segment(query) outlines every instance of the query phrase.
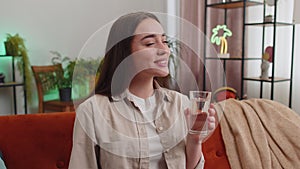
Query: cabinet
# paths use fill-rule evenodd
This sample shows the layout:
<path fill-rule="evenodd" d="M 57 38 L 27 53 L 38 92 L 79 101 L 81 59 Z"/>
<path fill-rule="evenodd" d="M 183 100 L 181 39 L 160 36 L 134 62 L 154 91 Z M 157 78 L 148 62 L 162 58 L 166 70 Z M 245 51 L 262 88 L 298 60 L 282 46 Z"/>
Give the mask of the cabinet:
<path fill-rule="evenodd" d="M 220 10 L 224 11 L 224 25 L 230 19 L 236 19 L 234 18 L 228 18 L 226 13 L 230 10 L 234 10 L 238 9 L 242 10 L 243 15 L 242 20 L 243 20 L 242 33 L 241 56 L 230 58 L 206 57 L 204 53 L 204 66 L 208 60 L 220 60 L 223 62 L 225 71 L 226 71 L 226 63 L 229 61 L 233 61 L 240 62 L 241 66 L 240 73 L 240 88 L 239 97 L 243 98 L 248 95 L 246 87 L 249 87 L 249 84 L 257 83 L 259 91 L 258 97 L 263 98 L 268 98 L 274 101 L 275 84 L 286 82 L 288 86 L 288 92 L 287 101 L 290 108 L 292 104 L 292 89 L 294 52 L 294 44 L 295 26 L 293 23 L 289 23 L 278 21 L 277 14 L 278 16 L 278 1 L 274 1 L 275 3 L 270 6 L 262 1 L 242 0 L 236 1 L 228 0 L 224 2 L 220 0 L 218 3 L 211 3 L 211 1 L 205 0 L 204 33 L 208 35 L 208 20 L 209 9 Z M 260 66 L 262 62 L 262 56 L 265 52 L 266 46 L 272 46 L 273 60 L 269 68 L 269 76 L 266 78 L 261 78 Z M 282 70 L 279 66 L 279 59 L 281 59 L 288 60 L 285 67 L 288 67 L 288 73 L 284 75 L 277 74 Z M 253 29 L 258 30 L 259 34 L 254 34 L 257 39 L 258 35 L 260 38 L 255 42 L 249 40 L 253 34 L 248 34 Z M 255 15 L 260 15 L 260 19 L 256 19 L 259 21 L 251 21 L 249 17 L 250 14 L 257 13 L 258 10 L 262 12 Z M 281 28 L 283 27 L 288 29 L 284 29 L 284 33 L 288 38 L 279 39 Z M 257 52 L 250 53 L 248 49 L 252 44 L 258 42 L 258 46 L 250 49 Z M 286 43 L 289 49 L 282 49 L 282 45 L 278 45 L 279 41 L 281 43 Z M 265 16 L 272 14 L 274 18 L 265 19 Z M 280 50 L 285 50 L 289 52 L 284 54 L 278 52 Z M 205 83 L 207 79 L 204 72 L 204 89 L 206 88 Z M 256 72 L 248 68 L 258 69 Z M 211 10 L 209 15 L 213 15 L 213 11 Z M 263 91 L 267 88 L 270 91 Z M 230 77 L 230 74 L 225 75 Z M 226 85 L 225 80 L 224 81 L 224 85 Z"/>
<path fill-rule="evenodd" d="M 12 65 L 11 66 L 12 70 L 10 75 L 6 74 L 5 77 L 6 75 L 5 83 L 0 83 L 0 88 L 12 88 L 12 92 L 13 98 L 12 102 L 14 109 L 14 114 L 17 114 L 17 101 L 22 99 L 19 99 L 17 100 L 17 87 L 22 87 L 23 89 L 24 94 L 23 98 L 24 104 L 24 111 L 26 115 L 27 113 L 27 102 L 26 97 L 25 80 L 25 76 L 23 73 L 23 82 L 16 82 L 15 71 L 15 60 L 16 60 L 14 56 L 0 55 L 0 60 L 3 59 L 7 58 L 11 58 L 10 60 Z M 7 80 L 9 75 L 10 76 L 11 76 L 11 81 L 8 82 Z M 0 97 L 6 97 L 2 95 L 1 94 L 0 92 Z M 24 69 L 24 64 L 23 67 Z M 1 112 L 1 108 L 0 110 Z"/>

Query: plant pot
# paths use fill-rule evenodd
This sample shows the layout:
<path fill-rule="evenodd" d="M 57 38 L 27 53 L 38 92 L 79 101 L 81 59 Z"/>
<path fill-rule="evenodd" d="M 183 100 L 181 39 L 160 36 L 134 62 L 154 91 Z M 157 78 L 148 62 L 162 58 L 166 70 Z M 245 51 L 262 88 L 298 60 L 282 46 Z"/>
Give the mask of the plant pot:
<path fill-rule="evenodd" d="M 72 92 L 71 88 L 62 88 L 60 89 L 59 90 L 59 94 L 61 102 L 62 101 L 71 101 L 72 99 Z"/>
<path fill-rule="evenodd" d="M 0 84 L 3 83 L 5 83 L 4 78 L 5 80 L 5 75 L 2 73 L 0 73 Z"/>
<path fill-rule="evenodd" d="M 6 55 L 11 56 L 18 56 L 19 55 L 18 51 L 18 47 L 14 46 L 12 43 L 8 42 L 4 42 L 5 49 L 6 53 Z"/>

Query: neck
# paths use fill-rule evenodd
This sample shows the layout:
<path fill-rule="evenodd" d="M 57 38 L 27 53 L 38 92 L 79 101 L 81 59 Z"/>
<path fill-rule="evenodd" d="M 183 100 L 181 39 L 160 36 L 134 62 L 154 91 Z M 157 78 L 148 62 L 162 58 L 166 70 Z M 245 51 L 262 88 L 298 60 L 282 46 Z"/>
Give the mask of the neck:
<path fill-rule="evenodd" d="M 153 77 L 149 78 L 150 77 L 137 76 L 139 75 L 135 76 L 131 82 L 129 87 L 129 91 L 133 94 L 141 98 L 147 98 L 153 95 L 154 91 L 153 82 Z"/>

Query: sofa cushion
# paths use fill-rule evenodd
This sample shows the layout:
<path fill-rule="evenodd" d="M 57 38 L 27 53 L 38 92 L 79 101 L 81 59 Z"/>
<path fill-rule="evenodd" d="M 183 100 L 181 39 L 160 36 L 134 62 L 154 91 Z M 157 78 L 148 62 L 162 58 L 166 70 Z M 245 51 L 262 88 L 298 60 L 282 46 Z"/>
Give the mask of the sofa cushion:
<path fill-rule="evenodd" d="M 224 143 L 222 137 L 220 125 L 217 125 L 216 129 L 215 130 L 211 136 L 203 143 L 203 152 L 205 159 L 205 165 L 204 169 L 230 169 L 230 165 L 228 160 L 227 157 Z"/>
<path fill-rule="evenodd" d="M 68 168 L 69 159 L 72 146 L 72 135 L 75 113 L 71 112 L 72 113 L 57 113 L 35 114 L 22 115 L 2 116 L 0 118 L 0 149 L 2 150 L 6 166 L 10 169 L 21 169 L 25 168 L 36 169 L 45 169 Z"/>
<path fill-rule="evenodd" d="M 75 117 L 75 112 L 70 113 L 54 113 L 36 114 L 22 115 L 0 116 L 0 148 L 3 152 L 4 159 L 8 169 L 58 169 L 67 169 L 68 167 L 72 144 L 73 125 Z M 230 169 L 229 163 L 227 159 L 219 124 L 215 131 L 207 141 L 203 143 L 203 153 L 205 157 L 205 169 Z"/>

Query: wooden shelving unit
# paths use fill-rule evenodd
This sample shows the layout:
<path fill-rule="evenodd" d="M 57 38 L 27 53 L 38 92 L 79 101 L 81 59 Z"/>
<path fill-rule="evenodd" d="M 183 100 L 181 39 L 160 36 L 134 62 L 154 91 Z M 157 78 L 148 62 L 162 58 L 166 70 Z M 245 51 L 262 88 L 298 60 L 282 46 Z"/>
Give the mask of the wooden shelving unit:
<path fill-rule="evenodd" d="M 13 90 L 13 100 L 14 114 L 17 114 L 17 97 L 16 88 L 18 87 L 22 87 L 24 92 L 23 100 L 24 102 L 24 111 L 26 115 L 27 113 L 27 103 L 26 96 L 25 81 L 25 75 L 23 75 L 23 82 L 16 82 L 15 71 L 15 56 L 1 55 L 0 54 L 0 59 L 2 58 L 11 57 L 12 67 L 12 72 L 11 77 L 12 75 L 12 81 L 3 83 L 0 84 L 0 88 L 12 88 Z M 0 94 L 0 97 L 4 97 L 6 96 L 1 96 L 1 92 Z M 24 65 L 23 66 L 24 68 Z"/>
<path fill-rule="evenodd" d="M 204 33 L 207 34 L 207 17 L 209 8 L 214 8 L 220 10 L 224 10 L 225 16 L 225 22 L 226 22 L 227 16 L 227 10 L 243 9 L 243 24 L 242 47 L 242 56 L 237 56 L 228 58 L 208 57 L 204 57 L 204 66 L 207 60 L 221 60 L 224 65 L 224 69 L 226 69 L 226 61 L 240 61 L 242 66 L 241 67 L 241 92 L 239 97 L 242 98 L 246 94 L 245 87 L 245 81 L 252 81 L 260 83 L 260 98 L 263 98 L 263 88 L 265 82 L 271 84 L 270 91 L 270 95 L 269 99 L 273 100 L 274 98 L 275 87 L 274 84 L 280 82 L 289 82 L 289 97 L 288 99 L 290 108 L 292 104 L 292 87 L 293 75 L 294 53 L 294 43 L 295 29 L 295 25 L 292 23 L 281 22 L 277 21 L 277 3 L 275 0 L 275 5 L 273 6 L 274 10 L 273 17 L 274 15 L 274 21 L 270 22 L 264 22 L 264 21 L 256 23 L 254 22 L 246 22 L 247 14 L 246 10 L 253 6 L 258 6 L 264 9 L 263 10 L 262 17 L 266 16 L 266 6 L 268 5 L 262 2 L 247 0 L 233 1 L 222 3 L 211 3 L 210 5 L 208 0 L 205 0 L 205 6 Z M 252 27 L 259 27 L 262 31 L 262 50 L 266 47 L 265 41 L 267 40 L 265 36 L 266 28 L 271 28 L 273 31 L 272 41 L 273 51 L 273 61 L 272 65 L 269 70 L 270 70 L 272 75 L 267 79 L 263 79 L 259 77 L 248 77 L 245 70 L 245 62 L 252 60 L 254 61 L 257 60 L 259 65 L 261 62 L 261 56 L 257 56 L 251 57 L 247 56 L 245 51 L 247 43 L 245 38 L 247 29 L 249 29 Z M 288 27 L 292 27 L 291 31 L 288 32 L 292 34 L 292 42 L 290 58 L 290 65 L 291 65 L 289 77 L 277 77 L 275 73 L 276 68 L 275 63 L 280 56 L 277 55 L 276 51 L 280 46 L 276 44 L 277 36 L 277 28 L 282 27 Z M 204 90 L 205 88 L 206 75 L 204 72 Z"/>

